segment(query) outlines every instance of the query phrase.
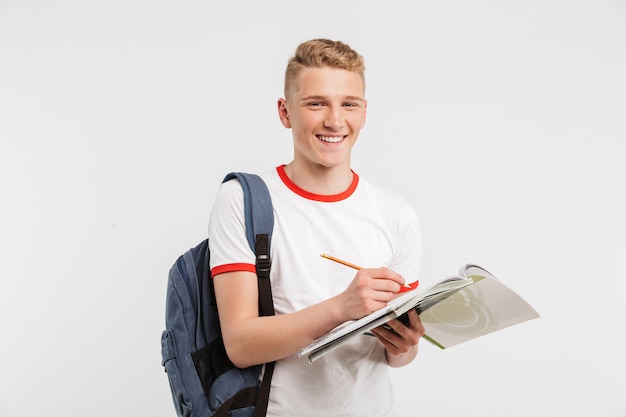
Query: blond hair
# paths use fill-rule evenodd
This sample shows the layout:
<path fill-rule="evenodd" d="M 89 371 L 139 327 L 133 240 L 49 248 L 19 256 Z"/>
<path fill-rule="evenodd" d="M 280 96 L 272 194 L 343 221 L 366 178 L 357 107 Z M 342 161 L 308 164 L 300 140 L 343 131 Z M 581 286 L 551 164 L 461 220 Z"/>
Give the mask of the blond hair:
<path fill-rule="evenodd" d="M 364 71 L 365 69 L 363 57 L 346 44 L 339 41 L 334 41 L 326 39 L 313 39 L 302 43 L 298 46 L 293 57 L 289 58 L 285 74 L 284 95 L 287 97 L 294 83 L 303 68 L 313 68 L 330 67 L 342 69 L 359 74 L 365 83 Z"/>

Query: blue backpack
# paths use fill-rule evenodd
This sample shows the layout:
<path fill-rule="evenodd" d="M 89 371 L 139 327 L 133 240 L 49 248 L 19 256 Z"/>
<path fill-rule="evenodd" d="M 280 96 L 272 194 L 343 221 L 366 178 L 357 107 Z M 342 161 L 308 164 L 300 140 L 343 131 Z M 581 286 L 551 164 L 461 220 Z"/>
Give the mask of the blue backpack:
<path fill-rule="evenodd" d="M 212 279 L 210 275 L 208 238 L 199 244 L 181 255 L 169 271 L 166 295 L 166 326 L 161 339 L 163 365 L 167 374 L 177 415 L 183 417 L 265 417 L 268 402 L 270 383 L 275 362 L 266 364 L 263 379 L 260 383 L 261 365 L 241 369 L 234 366 L 227 356 L 222 338 Z M 226 176 L 223 181 L 238 179 L 243 187 L 247 241 L 256 255 L 256 268 L 259 284 L 259 314 L 265 316 L 274 314 L 269 275 L 270 269 L 270 243 L 274 220 L 271 199 L 266 185 L 258 175 L 233 172 Z"/>

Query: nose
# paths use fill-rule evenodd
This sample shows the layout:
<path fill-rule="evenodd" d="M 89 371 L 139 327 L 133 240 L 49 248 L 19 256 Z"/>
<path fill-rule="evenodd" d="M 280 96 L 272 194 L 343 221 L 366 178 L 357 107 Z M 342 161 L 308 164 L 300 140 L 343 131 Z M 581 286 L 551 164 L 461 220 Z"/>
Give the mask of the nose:
<path fill-rule="evenodd" d="M 324 121 L 324 127 L 337 131 L 344 127 L 344 119 L 341 113 L 341 109 L 337 108 L 330 108 L 327 113 L 326 117 Z"/>

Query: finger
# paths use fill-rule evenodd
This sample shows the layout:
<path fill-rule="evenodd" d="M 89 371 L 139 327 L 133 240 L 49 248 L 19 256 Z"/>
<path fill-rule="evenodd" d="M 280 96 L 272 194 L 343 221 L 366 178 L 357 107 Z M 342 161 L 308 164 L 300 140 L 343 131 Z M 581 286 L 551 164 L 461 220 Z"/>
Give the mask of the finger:
<path fill-rule="evenodd" d="M 406 325 L 399 320 L 398 319 L 394 319 L 386 323 L 386 324 L 390 329 L 390 330 L 399 335 L 403 335 L 407 329 L 407 325 Z"/>
<path fill-rule="evenodd" d="M 410 351 L 412 345 L 406 343 L 406 341 L 399 335 L 394 330 L 390 330 L 380 325 L 378 328 L 372 330 L 372 332 L 385 348 L 390 355 L 397 356 L 407 352 L 409 349 Z"/>
<path fill-rule="evenodd" d="M 397 348 L 402 339 L 402 337 L 392 329 L 380 326 L 372 330 L 372 332 L 377 338 L 380 342 L 388 348 Z"/>
<path fill-rule="evenodd" d="M 389 321 L 387 324 L 395 334 L 402 338 L 404 343 L 408 343 L 410 345 L 414 345 L 418 344 L 419 340 L 424 333 L 424 329 L 416 312 L 413 311 L 409 312 L 409 323 L 406 325 L 397 319 Z"/>
<path fill-rule="evenodd" d="M 377 277 L 373 279 L 372 288 L 376 291 L 388 293 L 393 297 L 397 296 L 401 292 L 402 285 L 395 280 L 384 278 Z"/>
<path fill-rule="evenodd" d="M 393 284 L 394 283 L 400 286 L 404 286 L 405 282 L 404 278 L 399 274 L 384 267 L 383 267 L 373 270 L 374 277 L 381 280 L 391 281 L 389 283 Z M 393 287 L 395 292 L 400 289 L 394 285 Z"/>
<path fill-rule="evenodd" d="M 420 337 L 424 335 L 425 331 L 423 324 L 419 315 L 416 310 L 412 310 L 407 313 L 409 320 L 409 327 L 418 333 Z"/>

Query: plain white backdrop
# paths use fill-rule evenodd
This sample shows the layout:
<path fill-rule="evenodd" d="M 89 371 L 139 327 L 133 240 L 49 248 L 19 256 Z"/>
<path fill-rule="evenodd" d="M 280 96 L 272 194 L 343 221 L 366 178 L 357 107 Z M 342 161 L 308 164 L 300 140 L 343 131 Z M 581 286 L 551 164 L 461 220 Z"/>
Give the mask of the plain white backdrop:
<path fill-rule="evenodd" d="M 540 312 L 541 318 L 442 352 L 423 341 L 419 358 L 406 368 L 392 371 L 399 416 L 625 416 L 624 262 L 626 258 L 626 167 L 626 2 L 614 0 L 446 1 L 321 1 L 314 2 L 256 1 L 68 0 L 1 0 L 0 5 L 0 251 L 0 417 L 50 415 L 174 417 L 167 379 L 160 365 L 160 334 L 163 328 L 167 271 L 178 255 L 205 237 L 211 203 L 222 176 L 230 170 L 261 172 L 291 159 L 291 135 L 278 121 L 275 103 L 282 94 L 283 67 L 299 42 L 316 36 L 344 40 L 366 57 L 368 121 L 354 152 L 353 167 L 360 175 L 400 193 L 418 209 L 424 230 L 423 279 L 444 276 L 468 261 L 481 264 L 522 295 Z"/>

